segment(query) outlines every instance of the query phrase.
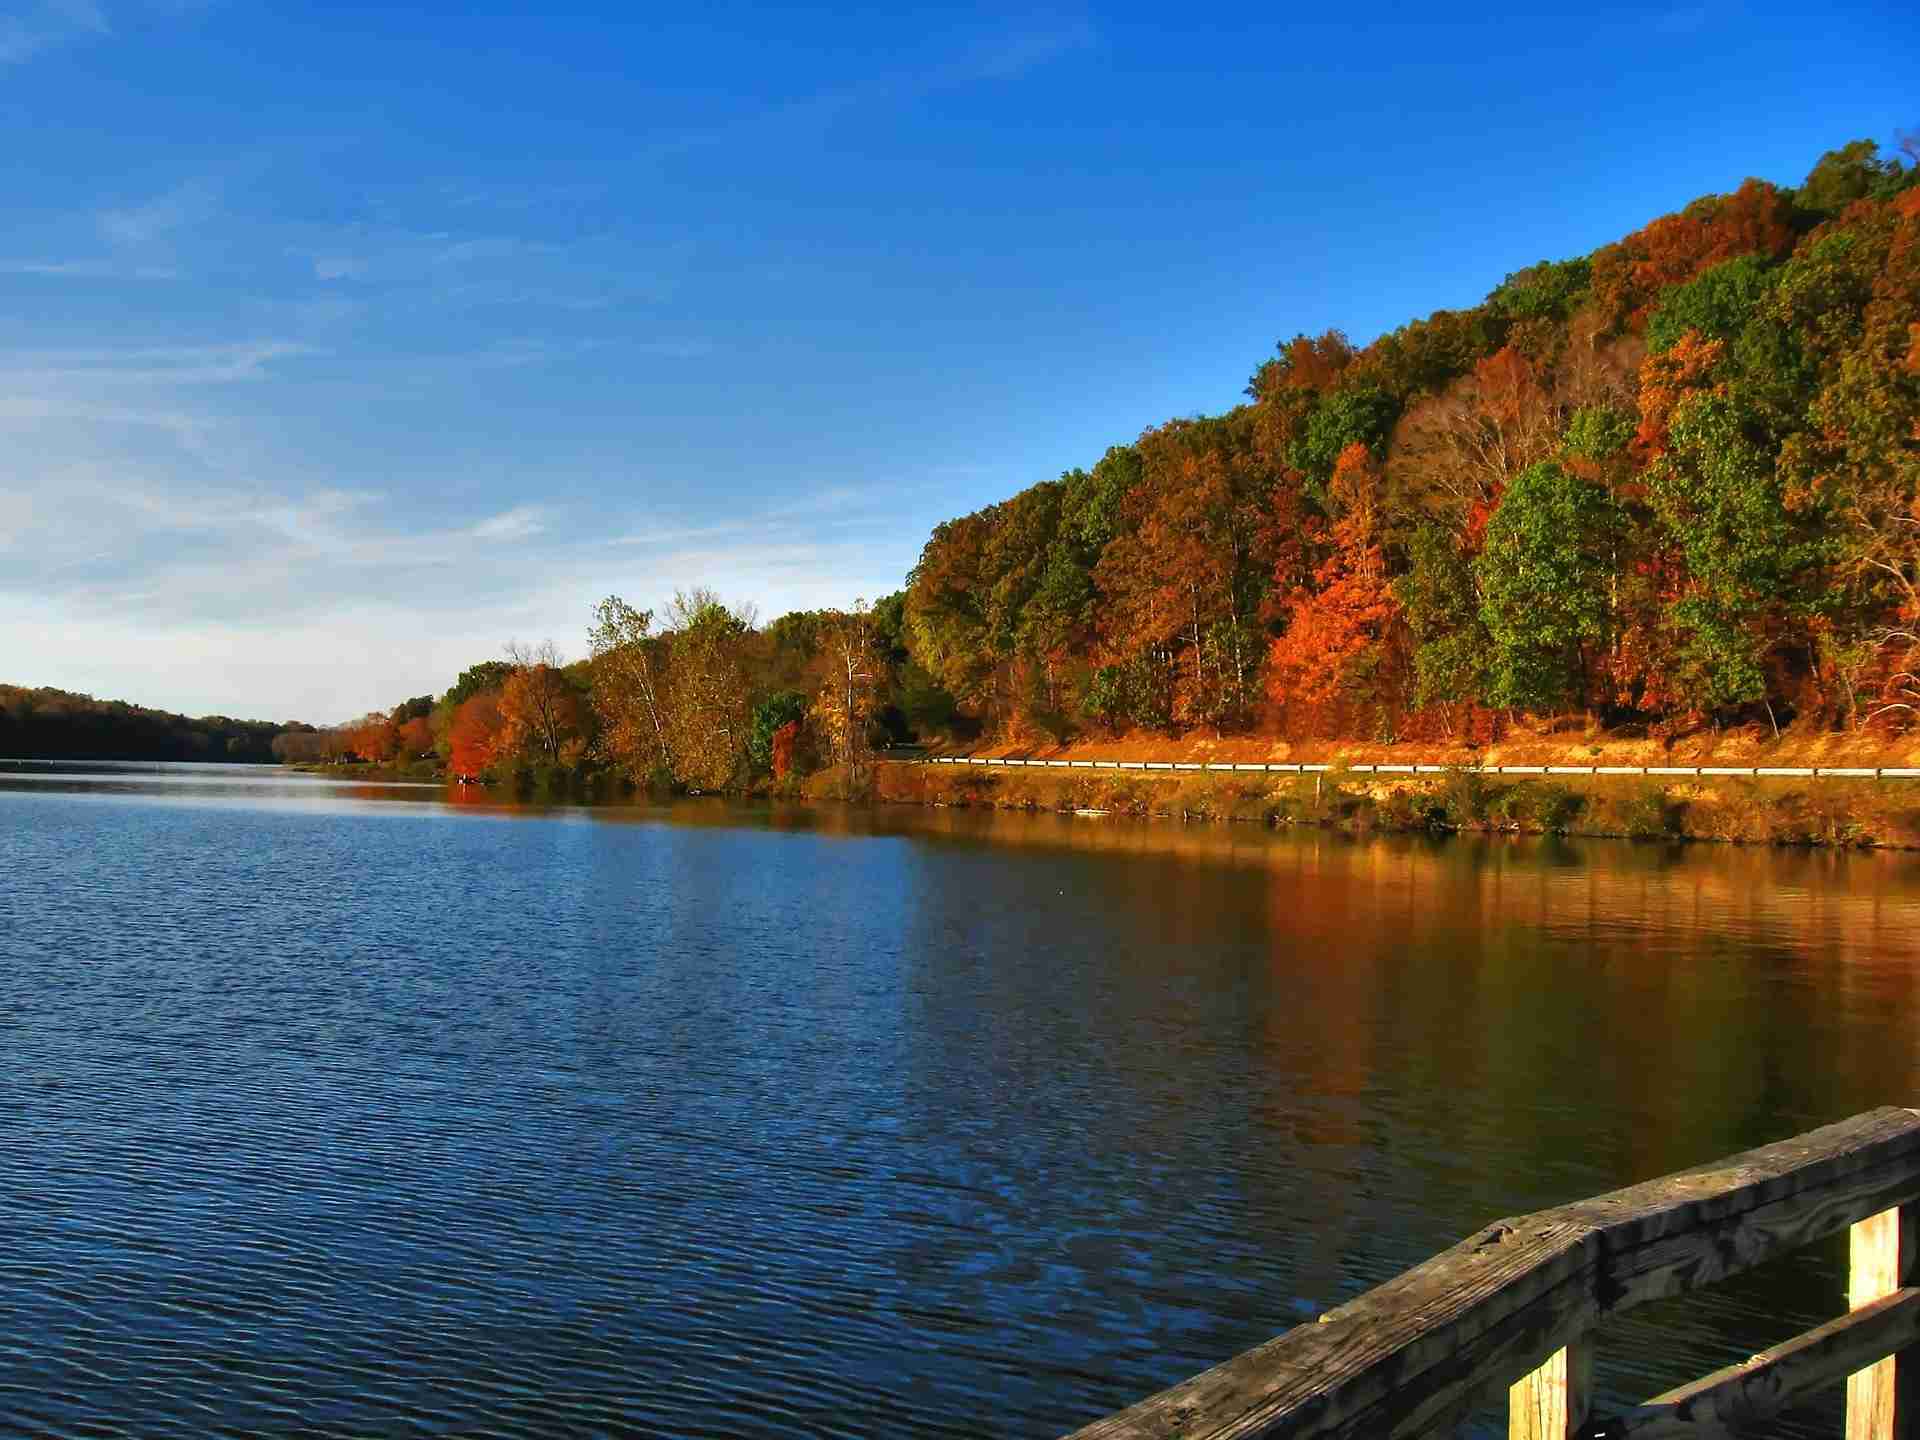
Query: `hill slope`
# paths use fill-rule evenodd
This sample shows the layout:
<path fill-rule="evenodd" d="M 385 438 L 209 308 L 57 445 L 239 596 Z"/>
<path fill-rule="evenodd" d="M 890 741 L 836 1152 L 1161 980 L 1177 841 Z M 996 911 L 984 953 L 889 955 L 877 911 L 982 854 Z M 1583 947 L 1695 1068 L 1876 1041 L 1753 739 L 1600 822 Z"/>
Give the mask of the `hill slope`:
<path fill-rule="evenodd" d="M 1167 422 L 1079 470 L 937 528 L 908 584 L 903 637 L 914 662 L 991 735 L 1021 741 L 1130 730 L 1389 740 L 1492 740 L 1509 716 L 1581 713 L 1660 738 L 1711 723 L 1830 729 L 1902 723 L 1920 703 L 1920 508 L 1920 171 L 1860 141 L 1829 154 L 1798 189 L 1750 179 L 1732 194 L 1705 198 L 1583 258 L 1540 264 L 1506 279 L 1477 308 L 1436 312 L 1357 349 L 1338 333 L 1292 339 L 1252 375 L 1247 403 L 1220 417 Z"/>

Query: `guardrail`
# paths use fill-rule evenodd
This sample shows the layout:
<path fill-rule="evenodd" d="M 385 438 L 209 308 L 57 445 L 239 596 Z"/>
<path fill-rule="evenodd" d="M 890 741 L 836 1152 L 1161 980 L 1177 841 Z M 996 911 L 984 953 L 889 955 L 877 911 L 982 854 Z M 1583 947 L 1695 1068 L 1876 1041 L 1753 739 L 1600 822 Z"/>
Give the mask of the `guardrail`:
<path fill-rule="evenodd" d="M 1470 766 L 1382 763 L 1280 763 L 1131 761 L 953 756 L 926 756 L 890 762 L 905 764 L 940 764 L 976 766 L 1176 772 L 1243 772 L 1326 773 L 1337 769 L 1357 774 L 1431 774 L 1568 775 L 1690 777 L 1920 779 L 1920 767 L 1781 767 L 1542 765 Z"/>
<path fill-rule="evenodd" d="M 1642 1439 L 1749 1435 L 1813 1389 L 1847 1382 L 1847 1440 L 1913 1440 L 1920 1435 L 1920 1356 L 1901 1353 L 1920 1335 L 1920 1289 L 1912 1288 L 1920 1216 L 1920 1111 L 1888 1107 L 1709 1165 L 1579 1202 L 1495 1223 L 1412 1270 L 1237 1358 L 1074 1433 L 1070 1440 L 1329 1440 L 1400 1440 L 1443 1435 L 1505 1390 L 1511 1440 Z M 1599 1422 L 1589 1420 L 1590 1380 L 1596 1330 L 1609 1318 L 1645 1303 L 1697 1290 L 1850 1226 L 1849 1313 L 1739 1363 Z"/>

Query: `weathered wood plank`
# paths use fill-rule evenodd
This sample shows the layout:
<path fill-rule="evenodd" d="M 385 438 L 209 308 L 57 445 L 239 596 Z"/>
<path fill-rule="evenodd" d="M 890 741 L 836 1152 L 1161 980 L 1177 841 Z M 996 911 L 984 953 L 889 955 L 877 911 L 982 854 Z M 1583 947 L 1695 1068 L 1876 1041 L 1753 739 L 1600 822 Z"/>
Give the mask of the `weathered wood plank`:
<path fill-rule="evenodd" d="M 1702 1168 L 1493 1226 L 1320 1318 L 1075 1433 L 1078 1440 L 1239 1440 L 1246 1436 L 1365 1437 L 1382 1440 L 1422 1435 L 1456 1421 L 1613 1313 L 1722 1278 L 1920 1195 L 1920 1113 L 1889 1107 Z"/>
<path fill-rule="evenodd" d="M 1589 1417 L 1592 1391 L 1593 1338 L 1586 1334 L 1555 1353 L 1542 1365 L 1513 1384 L 1509 1391 L 1509 1440 L 1572 1440 Z"/>
<path fill-rule="evenodd" d="M 1920 1289 L 1900 1289 L 1734 1366 L 1665 1393 L 1588 1431 L 1591 1440 L 1699 1440 L 1747 1433 L 1767 1423 L 1805 1396 L 1846 1379 L 1851 1373 L 1920 1339 Z"/>
<path fill-rule="evenodd" d="M 1920 1231 L 1920 1206 L 1909 1204 L 1887 1209 L 1850 1226 L 1849 1304 L 1856 1312 L 1900 1291 L 1913 1276 Z M 1920 1355 L 1892 1354 L 1848 1376 L 1846 1440 L 1911 1440 L 1920 1430 L 1914 1420 L 1920 1395 Z"/>

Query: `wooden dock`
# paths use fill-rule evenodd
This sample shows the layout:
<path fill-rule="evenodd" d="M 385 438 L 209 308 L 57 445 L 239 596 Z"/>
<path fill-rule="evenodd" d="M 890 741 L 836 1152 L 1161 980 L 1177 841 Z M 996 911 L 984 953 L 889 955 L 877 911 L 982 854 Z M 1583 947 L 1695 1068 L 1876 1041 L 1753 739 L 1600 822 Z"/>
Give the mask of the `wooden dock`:
<path fill-rule="evenodd" d="M 1443 1436 L 1505 1392 L 1511 1440 L 1662 1440 L 1759 1434 L 1771 1419 L 1815 1389 L 1846 1383 L 1846 1440 L 1920 1440 L 1920 1352 L 1902 1353 L 1920 1334 L 1920 1288 L 1913 1288 L 1920 1237 L 1920 1111 L 1889 1107 L 1701 1167 L 1582 1201 L 1495 1223 L 1439 1255 L 1305 1325 L 1075 1433 L 1069 1440 L 1396 1440 Z M 1589 1416 L 1593 1348 L 1604 1321 L 1644 1303 L 1697 1290 L 1850 1227 L 1849 1312 L 1749 1359 L 1605 1419 Z"/>

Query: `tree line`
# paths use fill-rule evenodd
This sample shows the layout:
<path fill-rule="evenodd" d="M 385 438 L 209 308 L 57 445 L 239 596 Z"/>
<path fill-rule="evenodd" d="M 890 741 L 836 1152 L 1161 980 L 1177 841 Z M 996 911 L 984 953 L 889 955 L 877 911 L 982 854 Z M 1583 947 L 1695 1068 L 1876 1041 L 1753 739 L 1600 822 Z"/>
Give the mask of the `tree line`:
<path fill-rule="evenodd" d="M 417 697 L 334 728 L 291 727 L 273 739 L 273 752 L 285 762 L 365 762 L 430 773 L 442 768 L 455 777 L 568 789 L 618 784 L 698 792 L 734 791 L 759 782 L 785 783 L 826 768 L 855 784 L 875 750 L 909 739 L 918 723 L 945 721 L 949 713 L 902 682 L 913 670 L 903 645 L 904 593 L 844 610 L 796 611 L 761 627 L 750 609 L 732 607 L 709 591 L 681 592 L 657 615 L 610 596 L 595 609 L 586 657 L 568 662 L 552 643 L 507 646 L 506 657 L 470 666 L 443 695 Z"/>
<path fill-rule="evenodd" d="M 28 759 L 129 760 L 269 763 L 276 758 L 273 747 L 285 724 L 214 716 L 197 718 L 63 690 L 0 684 L 0 757 Z"/>
<path fill-rule="evenodd" d="M 1827 153 L 1797 188 L 1757 180 L 1697 201 L 1581 258 L 1542 262 L 1508 277 L 1477 307 L 1438 311 L 1357 347 L 1338 331 L 1292 337 L 1252 373 L 1245 402 L 1219 416 L 1169 420 L 1079 468 L 935 529 L 901 592 L 853 609 L 786 614 L 767 624 L 702 590 L 680 595 L 657 615 L 610 596 L 592 615 L 588 656 L 568 664 L 549 645 L 472 667 L 440 698 L 420 697 L 323 738 L 284 736 L 283 751 L 320 747 L 375 758 L 436 755 L 458 775 L 603 774 L 631 782 L 713 791 L 835 766 L 853 775 L 876 746 L 939 735 L 1033 741 L 1132 731 L 1477 741 L 1519 717 L 1567 717 L 1669 735 L 1707 725 L 1905 728 L 1920 703 L 1920 142 L 1907 139 L 1902 158 L 1861 140 Z"/>

